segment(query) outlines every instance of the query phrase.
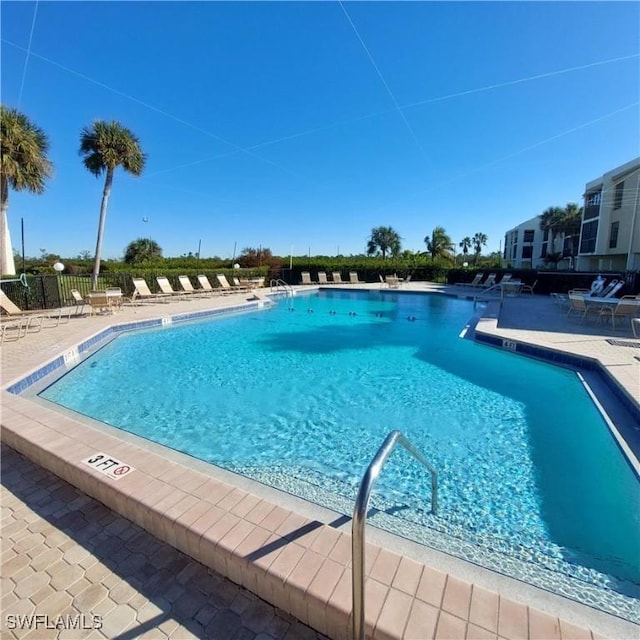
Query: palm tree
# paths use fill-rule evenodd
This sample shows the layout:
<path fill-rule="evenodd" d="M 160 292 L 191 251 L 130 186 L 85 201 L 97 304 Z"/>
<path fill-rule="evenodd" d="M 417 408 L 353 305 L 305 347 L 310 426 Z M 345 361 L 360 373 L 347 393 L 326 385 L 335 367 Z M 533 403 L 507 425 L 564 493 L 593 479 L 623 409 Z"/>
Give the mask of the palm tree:
<path fill-rule="evenodd" d="M 472 241 L 470 237 L 466 236 L 460 241 L 459 245 L 462 249 L 462 251 L 466 259 L 466 257 L 470 248 L 472 244 Z"/>
<path fill-rule="evenodd" d="M 89 127 L 85 127 L 81 133 L 79 154 L 84 157 L 83 162 L 86 168 L 97 177 L 106 171 L 106 176 L 101 205 L 96 247 L 94 268 L 92 275 L 92 288 L 96 288 L 100 269 L 101 251 L 108 199 L 110 195 L 115 168 L 119 166 L 132 175 L 139 176 L 144 168 L 146 157 L 140 147 L 137 137 L 128 129 L 116 121 L 108 122 L 97 120 Z"/>
<path fill-rule="evenodd" d="M 401 239 L 398 233 L 391 227 L 382 227 L 373 228 L 371 234 L 370 238 L 367 244 L 367 255 L 376 255 L 378 252 L 382 254 L 383 259 L 387 257 L 387 252 L 392 256 L 397 255 L 401 249 Z"/>
<path fill-rule="evenodd" d="M 548 253 L 555 253 L 555 238 L 557 231 L 559 222 L 563 215 L 563 208 L 555 206 L 557 207 L 548 207 L 541 215 L 540 224 L 540 230 L 549 232 Z"/>
<path fill-rule="evenodd" d="M 9 193 L 9 187 L 16 191 L 26 190 L 40 195 L 45 189 L 45 180 L 52 175 L 52 165 L 46 156 L 49 146 L 46 134 L 24 115 L 16 110 L 0 105 L 0 274 L 15 275 L 15 267 L 8 226 L 7 216 Z"/>
<path fill-rule="evenodd" d="M 124 257 L 124 262 L 128 264 L 136 264 L 162 258 L 162 250 L 158 243 L 149 238 L 140 238 L 134 241 L 133 241 L 126 247 Z"/>
<path fill-rule="evenodd" d="M 427 251 L 431 256 L 433 262 L 438 257 L 440 257 L 451 259 L 452 240 L 442 226 L 438 226 L 433 229 L 431 237 L 427 236 L 423 239 L 427 247 Z"/>
<path fill-rule="evenodd" d="M 562 233 L 564 237 L 569 239 L 569 251 L 572 259 L 575 257 L 575 251 L 577 248 L 575 240 L 579 234 L 582 221 L 583 209 L 576 203 L 568 203 L 562 210 L 561 214 L 557 219 L 555 225 L 555 229 L 558 233 Z"/>
<path fill-rule="evenodd" d="M 487 235 L 480 232 L 478 232 L 473 235 L 472 242 L 474 249 L 475 259 L 475 263 L 477 264 L 479 256 L 482 250 L 482 246 L 486 246 L 488 239 Z"/>

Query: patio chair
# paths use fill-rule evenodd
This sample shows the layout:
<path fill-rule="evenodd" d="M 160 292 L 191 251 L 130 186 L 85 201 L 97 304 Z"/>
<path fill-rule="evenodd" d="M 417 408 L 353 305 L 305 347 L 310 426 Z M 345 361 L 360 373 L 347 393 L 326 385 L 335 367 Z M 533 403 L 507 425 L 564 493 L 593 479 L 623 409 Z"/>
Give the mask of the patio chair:
<path fill-rule="evenodd" d="M 534 295 L 534 290 L 539 280 L 535 280 L 532 285 L 526 284 L 522 284 L 520 290 L 521 293 L 529 292 L 532 295 Z"/>
<path fill-rule="evenodd" d="M 379 274 L 379 279 L 381 283 L 381 287 L 387 286 L 387 283 L 383 275 Z"/>
<path fill-rule="evenodd" d="M 182 275 L 183 276 L 178 276 L 178 280 L 182 288 L 182 292 L 186 295 L 192 295 L 197 297 L 205 295 L 208 292 L 200 291 L 196 290 L 193 286 L 188 276 Z"/>
<path fill-rule="evenodd" d="M 61 307 L 55 310 L 43 310 L 23 311 L 6 295 L 4 291 L 0 290 L 0 310 L 7 316 L 15 320 L 21 318 L 25 319 L 25 333 L 34 328 L 38 331 L 42 328 L 45 320 L 51 321 L 53 326 L 58 326 L 60 323 L 69 321 L 71 315 L 72 307 L 65 308 Z"/>
<path fill-rule="evenodd" d="M 455 283 L 455 286 L 459 286 L 475 288 L 477 286 L 479 286 L 481 281 L 484 276 L 484 272 L 480 272 L 476 274 L 471 282 L 461 282 Z"/>
<path fill-rule="evenodd" d="M 364 284 L 367 282 L 363 281 L 359 281 L 359 277 L 357 272 L 350 272 L 349 275 L 350 281 L 349 279 L 350 284 Z"/>
<path fill-rule="evenodd" d="M 326 274 L 327 273 L 323 271 L 319 271 L 318 274 L 318 280 L 320 285 L 327 285 L 331 284 L 328 280 Z"/>
<path fill-rule="evenodd" d="M 222 288 L 218 287 L 218 288 L 212 286 L 207 276 L 202 274 L 197 276 L 197 279 L 200 285 L 201 289 L 195 291 L 201 291 L 210 294 L 215 295 L 224 294 L 225 292 Z"/>
<path fill-rule="evenodd" d="M 160 289 L 163 294 L 174 297 L 182 298 L 186 295 L 184 291 L 178 291 L 174 290 L 169 281 L 167 277 L 163 276 L 156 276 L 156 280 Z"/>
<path fill-rule="evenodd" d="M 496 278 L 496 274 L 494 273 L 490 273 L 485 281 L 475 286 L 477 286 L 481 288 L 488 288 L 493 286 L 497 283 L 495 282 Z"/>
<path fill-rule="evenodd" d="M 401 286 L 401 282 L 399 278 L 395 275 L 391 276 L 385 276 L 385 281 L 388 287 L 396 289 L 400 287 Z"/>
<path fill-rule="evenodd" d="M 612 329 L 615 330 L 615 318 L 629 318 L 630 322 L 632 318 L 638 316 L 640 309 L 640 295 L 636 296 L 628 295 L 620 298 L 618 303 L 615 306 L 611 305 L 603 305 L 600 310 L 600 316 L 606 318 L 610 318 L 612 323 Z"/>
<path fill-rule="evenodd" d="M 234 286 L 230 285 L 225 275 L 223 274 L 217 274 L 216 277 L 221 287 L 225 292 L 232 293 L 236 291 L 247 291 L 250 289 L 247 287 L 234 285 Z"/>
<path fill-rule="evenodd" d="M 301 272 L 301 285 L 312 285 L 317 284 L 317 283 L 311 280 L 311 277 L 310 272 L 304 271 L 305 272 Z"/>
<path fill-rule="evenodd" d="M 86 304 L 85 300 L 82 295 L 78 289 L 71 289 L 70 292 L 74 306 L 76 307 L 76 315 L 82 315 L 84 308 Z"/>
<path fill-rule="evenodd" d="M 569 307 L 567 314 L 567 318 L 570 318 L 572 312 L 579 313 L 581 317 L 580 322 L 582 323 L 589 314 L 599 314 L 601 307 L 595 304 L 588 304 L 585 300 L 585 296 L 583 293 L 579 293 L 572 290 L 568 293 Z"/>
<path fill-rule="evenodd" d="M 346 284 L 342 281 L 341 277 L 341 273 L 339 272 L 332 272 L 332 277 L 334 285 L 335 284 Z"/>
<path fill-rule="evenodd" d="M 138 278 L 134 277 L 132 280 L 134 287 L 134 291 L 132 299 L 134 302 L 138 300 L 141 301 L 151 301 L 168 302 L 171 296 L 164 293 L 152 293 L 149 288 L 145 278 Z"/>
<path fill-rule="evenodd" d="M 611 289 L 606 292 L 606 294 L 602 292 L 599 297 L 608 298 L 613 298 L 624 285 L 626 283 L 622 280 L 615 282 Z"/>

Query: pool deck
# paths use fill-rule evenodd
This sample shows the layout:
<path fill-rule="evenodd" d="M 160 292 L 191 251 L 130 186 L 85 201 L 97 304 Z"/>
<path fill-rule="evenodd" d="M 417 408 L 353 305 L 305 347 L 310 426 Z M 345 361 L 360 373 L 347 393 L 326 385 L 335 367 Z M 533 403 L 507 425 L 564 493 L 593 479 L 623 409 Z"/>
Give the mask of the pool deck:
<path fill-rule="evenodd" d="M 241 639 L 348 638 L 351 601 L 351 538 L 348 523 L 338 523 L 334 514 L 140 439 L 56 409 L 34 398 L 9 394 L 6 388 L 110 325 L 244 303 L 248 296 L 236 295 L 125 307 L 115 315 L 71 318 L 69 322 L 2 344 L 2 637 L 21 638 L 202 638 Z M 640 638 L 640 626 L 441 554 L 416 552 L 416 547 L 368 527 L 366 554 L 366 635 L 380 639 L 475 638 L 513 639 Z M 573 321 L 546 296 L 508 297 L 497 314 L 497 304 L 491 302 L 474 329 L 513 348 L 513 343 L 570 353 L 601 364 L 634 407 L 640 400 L 640 352 L 628 326 L 614 332 L 606 325 Z M 116 481 L 82 461 L 101 451 L 135 469 Z M 398 291 L 437 291 L 454 295 L 474 296 L 468 289 L 411 282 Z M 84 629 L 46 629 L 72 617 L 80 614 Z M 41 614 L 24 628 L 15 628 L 19 615 Z M 624 436 L 633 441 L 636 425 L 628 425 Z M 359 288 L 381 289 L 379 283 Z"/>

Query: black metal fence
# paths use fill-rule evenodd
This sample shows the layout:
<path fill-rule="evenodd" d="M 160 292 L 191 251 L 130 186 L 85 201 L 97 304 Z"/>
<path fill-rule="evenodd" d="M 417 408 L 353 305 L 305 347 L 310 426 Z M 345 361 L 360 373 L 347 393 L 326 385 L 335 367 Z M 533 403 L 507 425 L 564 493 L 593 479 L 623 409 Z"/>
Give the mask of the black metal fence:
<path fill-rule="evenodd" d="M 71 289 L 77 289 L 83 297 L 91 290 L 91 275 L 26 275 L 26 287 L 20 279 L 2 281 L 2 289 L 9 298 L 23 310 L 50 309 L 73 304 Z M 536 281 L 535 293 L 546 294 L 553 292 L 564 293 L 573 288 L 589 288 L 598 272 L 558 272 L 552 271 L 510 270 L 503 272 L 494 269 L 498 280 L 507 272 L 531 286 Z M 397 275 L 406 279 L 410 274 L 414 281 L 446 282 L 450 284 L 472 280 L 476 271 L 455 269 L 449 270 L 427 268 L 397 270 Z M 99 276 L 97 289 L 102 290 L 112 287 L 119 287 L 127 297 L 132 297 L 134 290 L 131 273 L 107 273 Z M 640 272 L 613 272 L 600 274 L 607 279 L 625 279 L 625 285 L 619 295 L 640 294 Z M 280 279 L 292 285 L 301 284 L 301 268 L 290 268 L 272 269 L 267 275 L 266 285 L 272 279 Z M 159 291 L 155 275 L 166 275 L 175 290 L 182 290 L 176 274 L 153 274 L 146 272 L 144 276 L 152 292 Z M 392 275 L 377 269 L 372 271 L 358 270 L 359 279 L 366 282 L 377 282 L 380 275 Z M 240 275 L 237 271 L 220 269 L 213 272 L 204 272 L 213 284 L 217 273 L 224 273 L 229 277 Z M 242 277 L 252 277 L 265 274 L 263 269 L 260 273 L 248 273 L 252 270 L 242 270 Z M 337 269 L 345 281 L 350 280 L 348 271 Z M 312 279 L 317 280 L 317 273 L 312 269 Z M 193 278 L 196 274 L 186 274 Z"/>

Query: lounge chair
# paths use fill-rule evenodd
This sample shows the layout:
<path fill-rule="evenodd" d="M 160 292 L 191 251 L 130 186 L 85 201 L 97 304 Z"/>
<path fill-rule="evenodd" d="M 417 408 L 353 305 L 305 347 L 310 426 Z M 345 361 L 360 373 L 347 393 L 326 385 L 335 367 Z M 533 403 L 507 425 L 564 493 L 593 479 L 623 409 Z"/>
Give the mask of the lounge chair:
<path fill-rule="evenodd" d="M 539 280 L 535 280 L 532 285 L 526 284 L 522 284 L 520 290 L 521 293 L 529 292 L 532 295 L 534 295 L 534 290 Z"/>
<path fill-rule="evenodd" d="M 328 280 L 326 274 L 327 273 L 323 271 L 319 271 L 318 274 L 318 280 L 320 285 L 327 285 L 331 284 Z"/>
<path fill-rule="evenodd" d="M 495 282 L 496 278 L 496 274 L 494 273 L 490 273 L 487 277 L 487 279 L 483 282 L 478 285 L 477 286 L 481 288 L 488 288 L 493 286 L 497 283 Z"/>
<path fill-rule="evenodd" d="M 226 291 L 232 293 L 236 291 L 248 291 L 249 289 L 248 287 L 240 286 L 235 286 L 230 285 L 225 275 L 223 274 L 217 274 L 216 277 L 222 289 Z"/>
<path fill-rule="evenodd" d="M 201 289 L 195 291 L 201 291 L 210 294 L 215 295 L 224 294 L 225 292 L 223 289 L 214 287 L 211 284 L 207 276 L 202 274 L 197 276 L 198 281 L 200 285 Z"/>
<path fill-rule="evenodd" d="M 247 280 L 241 280 L 236 277 L 232 278 L 233 282 L 232 287 L 238 290 L 243 290 L 248 291 L 253 288 L 252 284 Z"/>
<path fill-rule="evenodd" d="M 379 275 L 379 279 L 381 283 L 381 287 L 383 287 L 387 285 L 385 278 L 380 274 Z"/>
<path fill-rule="evenodd" d="M 608 291 L 604 291 L 597 297 L 609 298 L 613 298 L 624 285 L 626 283 L 622 280 L 616 281 L 614 285 Z M 605 287 L 606 290 L 609 287 Z"/>
<path fill-rule="evenodd" d="M 317 284 L 317 283 L 311 280 L 311 277 L 310 272 L 306 271 L 302 272 L 301 273 L 301 285 L 312 285 Z"/>
<path fill-rule="evenodd" d="M 55 310 L 43 310 L 23 311 L 6 295 L 4 291 L 0 290 L 0 310 L 7 316 L 15 320 L 22 318 L 26 321 L 24 328 L 26 334 L 31 329 L 38 331 L 43 327 L 45 321 L 50 321 L 52 326 L 58 326 L 60 323 L 69 321 L 71 315 L 72 307 L 65 308 L 61 307 Z"/>
<path fill-rule="evenodd" d="M 480 272 L 476 274 L 471 282 L 465 282 L 455 283 L 456 286 L 460 286 L 474 288 L 480 285 L 481 280 L 484 276 L 484 272 Z"/>
<path fill-rule="evenodd" d="M 342 281 L 341 277 L 341 273 L 339 272 L 332 272 L 332 277 L 334 285 L 335 284 L 346 284 Z"/>
<path fill-rule="evenodd" d="M 169 294 L 161 293 L 152 293 L 149 288 L 145 278 L 138 278 L 134 277 L 132 280 L 134 286 L 133 301 L 139 300 L 142 301 L 153 301 L 168 302 L 171 297 Z"/>
<path fill-rule="evenodd" d="M 3 319 L 0 323 L 0 344 L 4 343 L 4 342 L 7 337 L 11 337 L 16 340 L 17 340 L 26 335 L 26 327 L 27 319 L 22 317 L 18 318 L 12 319 Z"/>
<path fill-rule="evenodd" d="M 180 284 L 185 295 L 202 296 L 209 293 L 201 290 L 199 291 L 194 288 L 188 276 L 184 275 L 177 277 Z"/>
<path fill-rule="evenodd" d="M 360 284 L 364 284 L 367 282 L 363 281 L 359 281 L 359 277 L 357 272 L 350 272 L 349 275 L 350 281 L 349 279 L 350 284 L 356 284 L 356 285 Z"/>
<path fill-rule="evenodd" d="M 405 284 L 406 284 L 410 282 L 412 278 L 412 274 L 410 274 L 405 278 L 404 283 Z"/>
<path fill-rule="evenodd" d="M 611 319 L 613 331 L 615 329 L 615 318 L 629 318 L 630 322 L 632 318 L 635 318 L 640 312 L 640 295 L 636 296 L 628 295 L 620 298 L 616 305 L 603 305 L 600 309 L 600 316 Z"/>
<path fill-rule="evenodd" d="M 185 296 L 185 291 L 178 291 L 174 290 L 169 281 L 167 277 L 163 276 L 157 276 L 156 280 L 160 289 L 162 293 L 172 297 L 176 297 L 180 298 Z"/>

